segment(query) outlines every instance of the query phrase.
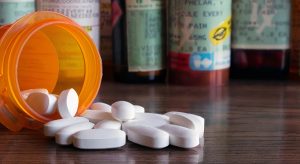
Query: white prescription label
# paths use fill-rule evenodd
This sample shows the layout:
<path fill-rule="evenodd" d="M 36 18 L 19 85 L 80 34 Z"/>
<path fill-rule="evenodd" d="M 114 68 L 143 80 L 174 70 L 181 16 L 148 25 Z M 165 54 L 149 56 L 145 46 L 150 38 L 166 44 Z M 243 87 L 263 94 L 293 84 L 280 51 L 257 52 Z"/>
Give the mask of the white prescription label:
<path fill-rule="evenodd" d="M 100 5 L 99 0 L 37 0 L 37 9 L 39 10 L 50 11 L 61 13 L 71 18 L 88 31 L 88 32 L 93 39 L 99 50 L 100 42 Z"/>

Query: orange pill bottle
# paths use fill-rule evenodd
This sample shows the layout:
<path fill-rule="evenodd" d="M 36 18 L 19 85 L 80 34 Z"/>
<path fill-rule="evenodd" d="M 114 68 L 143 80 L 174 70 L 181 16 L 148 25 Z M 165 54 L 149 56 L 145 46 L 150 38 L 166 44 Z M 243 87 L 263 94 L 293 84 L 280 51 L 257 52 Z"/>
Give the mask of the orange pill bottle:
<path fill-rule="evenodd" d="M 75 89 L 79 95 L 79 106 L 77 115 L 82 114 L 95 98 L 100 87 L 102 76 L 102 65 L 100 56 L 94 43 L 87 33 L 78 25 L 70 19 L 60 14 L 52 12 L 36 12 L 25 16 L 14 23 L 0 27 L 0 121 L 4 126 L 13 131 L 18 131 L 24 128 L 37 129 L 44 123 L 60 117 L 56 114 L 52 115 L 42 115 L 31 109 L 22 97 L 21 92 L 23 90 L 39 88 L 47 88 L 51 94 L 58 94 L 63 90 L 71 88 Z"/>

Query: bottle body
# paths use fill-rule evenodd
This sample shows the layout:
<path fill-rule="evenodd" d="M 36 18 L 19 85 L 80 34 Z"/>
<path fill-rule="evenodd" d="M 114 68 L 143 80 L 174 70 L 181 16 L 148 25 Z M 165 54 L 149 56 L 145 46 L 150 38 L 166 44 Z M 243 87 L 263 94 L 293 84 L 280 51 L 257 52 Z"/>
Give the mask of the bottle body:
<path fill-rule="evenodd" d="M 34 12 L 35 10 L 35 0 L 9 0 L 11 1 L 4 0 L 0 0 L 0 26 L 2 25 L 9 24 L 15 21 L 25 15 L 31 12 Z"/>
<path fill-rule="evenodd" d="M 101 56 L 103 63 L 105 77 L 104 75 L 105 80 L 112 80 L 113 78 L 112 49 L 112 33 L 111 14 L 111 0 L 102 0 L 100 1 L 101 5 L 101 15 L 101 26 L 100 28 L 101 32 L 101 36 L 100 41 L 101 43 L 100 48 L 101 52 Z"/>
<path fill-rule="evenodd" d="M 112 0 L 113 48 L 113 52 L 114 72 L 116 80 L 123 82 L 134 83 L 160 82 L 164 80 L 165 76 L 165 51 L 164 12 L 165 12 L 164 8 L 165 4 L 163 0 L 146 0 L 142 1 L 130 0 Z"/>
<path fill-rule="evenodd" d="M 289 0 L 268 0 L 270 1 L 242 0 L 239 1 L 235 0 L 233 2 L 233 24 L 232 47 L 232 53 L 231 76 L 238 78 L 248 78 L 271 79 L 285 79 L 288 75 L 290 55 L 290 17 L 291 5 Z"/>
<path fill-rule="evenodd" d="M 53 1 L 45 0 L 37 0 L 37 10 L 40 11 L 51 11 L 60 13 L 71 18 L 77 23 L 83 27 L 90 35 L 97 46 L 97 47 L 99 51 L 100 43 L 100 5 L 99 0 L 90 0 L 88 1 L 84 0 L 80 0 L 71 2 L 63 0 L 57 0 Z"/>
<path fill-rule="evenodd" d="M 169 82 L 173 84 L 209 86 L 219 86 L 227 84 L 228 80 L 230 63 L 230 45 L 231 23 L 231 0 L 203 1 L 194 1 L 168 0 L 168 48 L 169 70 Z"/>
<path fill-rule="evenodd" d="M 300 58 L 300 20 L 299 22 L 300 16 L 300 5 L 297 0 L 292 0 L 292 34 L 294 34 L 290 37 L 292 37 L 292 45 L 290 69 L 290 76 L 292 79 L 296 79 L 299 80 L 300 78 L 300 62 L 299 64 Z"/>

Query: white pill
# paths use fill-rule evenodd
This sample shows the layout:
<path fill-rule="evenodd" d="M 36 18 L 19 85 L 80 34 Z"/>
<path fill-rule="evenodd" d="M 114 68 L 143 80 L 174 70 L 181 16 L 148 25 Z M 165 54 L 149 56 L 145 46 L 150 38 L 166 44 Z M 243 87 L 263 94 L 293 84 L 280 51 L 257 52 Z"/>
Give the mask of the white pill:
<path fill-rule="evenodd" d="M 170 143 L 171 145 L 183 148 L 191 148 L 195 147 L 199 145 L 199 135 L 197 131 L 191 129 L 176 125 L 168 124 L 161 126 L 160 129 L 166 131 L 170 136 Z"/>
<path fill-rule="evenodd" d="M 42 93 L 49 94 L 49 93 L 47 89 L 41 89 L 43 88 L 39 89 L 30 89 L 21 91 L 21 94 L 24 99 L 27 99 L 30 94 L 33 93 Z"/>
<path fill-rule="evenodd" d="M 119 101 L 117 102 L 116 102 L 111 105 L 112 109 L 111 108 L 112 112 L 112 116 L 117 120 L 122 121 L 127 121 L 135 118 L 135 110 L 134 106 L 130 103 L 125 101 Z"/>
<path fill-rule="evenodd" d="M 174 124 L 188 128 L 193 129 L 197 131 L 199 135 L 199 137 L 203 137 L 204 133 L 205 123 L 203 118 L 199 116 L 187 113 L 179 112 L 169 112 L 165 114 L 165 115 L 169 116 L 170 120 L 170 123 Z"/>
<path fill-rule="evenodd" d="M 55 139 L 57 144 L 64 145 L 68 145 L 72 144 L 72 139 L 73 134 L 74 134 L 80 131 L 85 130 L 92 129 L 94 125 L 93 123 L 88 122 L 84 122 L 82 123 L 74 124 L 66 127 L 58 131 L 55 135 Z"/>
<path fill-rule="evenodd" d="M 79 100 L 78 95 L 74 89 L 69 89 L 61 92 L 58 99 L 58 109 L 59 113 L 62 118 L 67 118 L 74 117 L 76 115 L 78 108 Z"/>
<path fill-rule="evenodd" d="M 62 119 L 51 121 L 45 124 L 44 127 L 44 135 L 47 136 L 51 137 L 55 136 L 56 133 L 63 128 L 74 124 L 86 122 L 89 122 L 88 119 L 81 117 L 71 117 L 73 118 Z"/>
<path fill-rule="evenodd" d="M 127 129 L 128 140 L 134 143 L 152 148 L 159 149 L 167 147 L 169 144 L 169 134 L 166 132 L 157 128 L 149 126 L 143 125 L 136 125 L 132 126 L 128 126 Z"/>
<path fill-rule="evenodd" d="M 116 120 L 103 120 L 99 122 L 94 126 L 94 129 L 101 129 L 99 128 L 108 129 L 119 129 L 120 131 L 121 127 L 121 124 L 122 126 L 121 122 L 120 122 Z"/>
<path fill-rule="evenodd" d="M 93 129 L 89 130 L 86 130 L 78 132 L 77 133 L 73 135 L 73 145 L 78 148 L 83 149 L 108 149 L 117 148 L 122 146 L 125 145 L 126 141 L 126 135 L 124 131 L 113 129 Z"/>
<path fill-rule="evenodd" d="M 144 107 L 138 105 L 134 105 L 135 111 L 135 113 L 145 113 L 145 111 Z"/>
<path fill-rule="evenodd" d="M 54 114 L 57 108 L 57 98 L 53 95 L 40 92 L 34 92 L 29 94 L 26 100 L 26 103 L 34 110 L 38 113 L 42 115 L 49 115 Z"/>
<path fill-rule="evenodd" d="M 197 130 L 199 133 L 199 137 L 203 137 L 204 136 L 205 126 L 205 119 L 202 117 L 194 114 L 186 113 L 192 118 L 193 118 L 198 121 L 198 124 L 196 125 L 200 125 Z"/>
<path fill-rule="evenodd" d="M 95 124 L 103 120 L 110 120 L 115 119 L 111 116 L 113 115 L 109 112 L 103 112 L 99 110 L 86 110 L 84 114 L 81 116 L 87 118 L 89 121 Z"/>
<path fill-rule="evenodd" d="M 105 112 L 111 112 L 111 106 L 105 103 L 99 102 L 95 103 L 93 103 L 90 108 L 93 110 L 99 110 Z"/>
<path fill-rule="evenodd" d="M 166 121 L 169 121 L 169 117 L 167 115 L 152 113 L 136 113 L 135 115 L 135 119 L 133 120 L 145 120 L 158 119 L 162 119 Z"/>
<path fill-rule="evenodd" d="M 136 118 L 134 120 L 130 120 L 122 124 L 122 130 L 124 130 L 127 134 L 127 126 L 136 125 L 145 125 L 153 127 L 159 127 L 166 124 L 169 124 L 169 118 L 167 116 L 159 114 L 151 113 L 136 113 Z"/>

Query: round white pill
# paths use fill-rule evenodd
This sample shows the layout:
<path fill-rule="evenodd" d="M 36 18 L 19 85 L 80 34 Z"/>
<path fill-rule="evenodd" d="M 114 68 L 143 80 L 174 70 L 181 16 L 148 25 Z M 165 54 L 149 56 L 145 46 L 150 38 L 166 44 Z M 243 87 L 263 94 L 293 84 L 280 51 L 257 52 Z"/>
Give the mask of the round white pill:
<path fill-rule="evenodd" d="M 30 94 L 33 93 L 42 93 L 49 94 L 48 90 L 46 89 L 40 88 L 42 89 L 30 89 L 21 91 L 21 94 L 24 99 L 27 99 Z"/>
<path fill-rule="evenodd" d="M 169 133 L 170 137 L 170 143 L 171 145 L 183 148 L 191 148 L 195 147 L 199 145 L 199 136 L 197 131 L 177 125 L 167 124 L 162 126 L 159 128 Z"/>
<path fill-rule="evenodd" d="M 108 149 L 117 148 L 122 146 L 125 145 L 126 141 L 126 135 L 123 131 L 114 129 L 93 129 L 89 130 L 86 130 L 78 132 L 77 133 L 73 135 L 73 145 L 78 148 L 83 149 Z"/>
<path fill-rule="evenodd" d="M 166 132 L 157 128 L 151 127 L 152 126 L 140 125 L 136 125 L 132 126 L 128 126 L 127 129 L 128 140 L 134 143 L 148 147 L 158 149 L 164 148 L 168 146 L 169 144 L 169 134 Z"/>
<path fill-rule="evenodd" d="M 81 122 L 83 123 L 74 124 L 66 127 L 58 131 L 55 135 L 55 140 L 57 144 L 64 145 L 68 145 L 72 144 L 72 135 L 80 131 L 85 130 L 92 129 L 94 125 L 93 123 L 87 122 Z"/>
<path fill-rule="evenodd" d="M 53 95 L 40 92 L 34 92 L 29 94 L 26 100 L 26 103 L 34 110 L 38 113 L 42 115 L 49 115 L 54 114 L 57 108 L 57 98 Z"/>
<path fill-rule="evenodd" d="M 122 126 L 121 122 L 120 122 L 116 120 L 103 120 L 99 122 L 94 126 L 94 129 L 101 129 L 99 128 L 108 129 L 121 129 L 121 124 Z"/>
<path fill-rule="evenodd" d="M 125 101 L 119 101 L 117 102 L 116 102 L 111 105 L 112 109 L 111 108 L 112 112 L 112 116 L 116 119 L 120 121 L 127 121 L 135 118 L 135 110 L 134 106 L 130 103 Z"/>
<path fill-rule="evenodd" d="M 134 105 L 135 111 L 135 113 L 145 113 L 145 111 L 144 107 L 138 105 Z"/>
<path fill-rule="evenodd" d="M 170 120 L 170 123 L 181 126 L 188 128 L 193 129 L 197 131 L 199 135 L 199 137 L 203 137 L 204 134 L 205 122 L 204 118 L 201 117 L 193 114 L 181 112 L 169 112 L 165 114 L 165 115 L 169 116 Z"/>
<path fill-rule="evenodd" d="M 69 89 L 61 92 L 58 99 L 58 109 L 59 113 L 62 118 L 67 118 L 74 117 L 76 115 L 78 108 L 79 100 L 78 95 L 74 89 Z"/>
<path fill-rule="evenodd" d="M 95 124 L 103 120 L 113 120 L 114 118 L 112 117 L 112 113 L 108 112 L 104 112 L 100 110 L 87 110 L 83 113 L 84 114 L 81 116 L 86 118 L 91 122 Z"/>
<path fill-rule="evenodd" d="M 85 118 L 81 117 L 73 117 L 71 118 L 55 120 L 49 122 L 44 125 L 44 135 L 47 136 L 51 137 L 55 136 L 56 133 L 63 128 L 74 124 L 85 122 L 89 122 L 89 120 Z"/>
<path fill-rule="evenodd" d="M 93 103 L 90 108 L 93 110 L 99 110 L 105 112 L 111 112 L 111 106 L 105 103 L 99 102 L 95 102 L 97 103 Z"/>

